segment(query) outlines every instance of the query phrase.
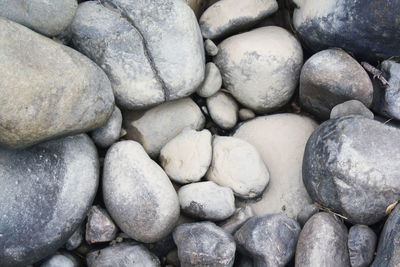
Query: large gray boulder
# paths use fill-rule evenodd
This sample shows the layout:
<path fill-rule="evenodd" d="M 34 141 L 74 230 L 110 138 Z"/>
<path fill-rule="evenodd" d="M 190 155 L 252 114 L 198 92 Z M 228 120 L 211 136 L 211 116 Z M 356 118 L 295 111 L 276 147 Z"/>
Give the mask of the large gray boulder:
<path fill-rule="evenodd" d="M 114 99 L 110 83 L 105 74 L 97 65 L 84 56 L 69 47 L 59 44 L 12 21 L 0 18 L 0 87 L 2 91 L 0 98 L 0 144 L 7 147 L 21 148 L 53 138 L 90 131 L 105 124 L 113 111 Z"/>
<path fill-rule="evenodd" d="M 400 198 L 400 171 L 399 167 L 400 157 L 400 130 L 373 120 L 360 116 L 347 116 L 325 122 L 314 131 L 307 143 L 303 161 L 303 180 L 308 192 L 313 200 L 348 218 L 350 222 L 362 224 L 373 224 L 384 218 L 386 208 Z"/>
<path fill-rule="evenodd" d="M 0 195 L 0 266 L 25 266 L 55 253 L 57 249 L 61 247 L 75 231 L 84 219 L 93 200 L 98 186 L 99 166 L 96 148 L 88 136 L 84 135 L 79 135 L 42 143 L 22 150 L 14 150 L 0 149 L 0 182 L 1 186 Z"/>

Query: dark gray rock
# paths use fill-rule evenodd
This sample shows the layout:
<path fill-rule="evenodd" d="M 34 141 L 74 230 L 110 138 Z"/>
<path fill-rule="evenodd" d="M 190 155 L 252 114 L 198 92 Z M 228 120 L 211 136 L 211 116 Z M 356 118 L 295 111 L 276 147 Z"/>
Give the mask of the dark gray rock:
<path fill-rule="evenodd" d="M 330 113 L 332 108 L 338 104 L 354 99 L 358 100 L 368 107 L 372 104 L 373 94 L 373 88 L 372 83 L 367 73 L 359 63 L 344 51 L 340 49 L 332 48 L 316 53 L 306 61 L 301 71 L 300 80 L 300 86 L 299 95 L 301 104 L 308 110 L 318 116 L 325 119 L 329 118 Z"/>
<path fill-rule="evenodd" d="M 377 237 L 372 229 L 365 225 L 355 225 L 350 228 L 348 236 L 348 245 L 351 267 L 365 267 L 369 266 L 373 259 L 377 241 Z"/>
<path fill-rule="evenodd" d="M 284 214 L 280 214 L 267 214 L 250 218 L 235 234 L 235 239 L 240 250 L 253 258 L 254 266 L 285 266 L 295 254 L 297 240 L 301 230 L 298 222 Z"/>
<path fill-rule="evenodd" d="M 93 200 L 98 186 L 99 166 L 96 148 L 88 136 L 84 135 L 72 136 L 39 144 L 23 150 L 12 150 L 0 149 L 0 182 L 1 186 L 0 195 L 0 237 L 0 266 L 14 266 L 27 265 L 51 255 L 66 242 L 82 222 Z"/>
<path fill-rule="evenodd" d="M 299 223 L 302 228 L 308 220 L 315 214 L 319 211 L 318 207 L 313 204 L 309 204 L 309 205 L 304 206 L 298 214 L 297 216 L 297 220 Z"/>
<path fill-rule="evenodd" d="M 307 221 L 300 234 L 298 241 L 296 250 L 295 263 L 295 267 L 313 267 L 317 266 L 332 267 L 350 267 L 350 263 L 347 245 L 347 239 L 348 233 L 344 224 L 331 214 L 325 212 L 321 212 L 314 215 Z"/>
<path fill-rule="evenodd" d="M 200 222 L 196 223 L 191 223 L 180 225 L 174 230 L 173 237 L 178 249 L 178 255 L 182 267 L 192 267 L 196 266 L 200 267 L 213 266 L 217 267 L 232 266 L 234 262 L 236 247 L 235 242 L 232 236 L 213 223 L 209 222 Z"/>
<path fill-rule="evenodd" d="M 40 267 L 79 267 L 80 265 L 79 263 L 71 254 L 63 252 L 62 254 L 58 253 L 52 256 L 41 264 Z"/>
<path fill-rule="evenodd" d="M 112 114 L 106 124 L 99 128 L 91 132 L 91 136 L 96 145 L 103 148 L 106 148 L 110 146 L 118 140 L 120 136 L 121 132 L 122 120 L 122 116 L 121 112 L 117 106 L 115 106 Z"/>
<path fill-rule="evenodd" d="M 14 22 L 0 18 L 0 74 L 0 87 L 2 91 L 0 99 L 0 144 L 7 147 L 22 148 L 50 139 L 62 136 L 71 135 L 89 131 L 99 127 L 106 123 L 112 112 L 114 105 L 114 99 L 112 89 L 105 73 L 94 63 L 87 58 L 71 48 L 61 45 Z"/>
<path fill-rule="evenodd" d="M 112 241 L 116 236 L 118 229 L 107 212 L 107 211 L 98 206 L 93 206 L 89 212 L 87 221 L 86 226 L 85 238 L 88 243 L 91 244 L 95 243 Z"/>
<path fill-rule="evenodd" d="M 361 116 L 347 116 L 325 122 L 314 131 L 307 143 L 303 160 L 303 179 L 305 187 L 313 200 L 348 218 L 350 222 L 369 225 L 375 223 L 384 218 L 386 208 L 400 198 L 400 170 L 399 166 L 400 158 L 400 130 L 366 118 Z"/>
<path fill-rule="evenodd" d="M 70 251 L 74 250 L 78 248 L 82 242 L 84 238 L 83 235 L 84 234 L 83 225 L 80 225 L 76 230 L 70 237 L 65 244 L 65 248 Z"/>
<path fill-rule="evenodd" d="M 373 120 L 374 118 L 374 114 L 361 102 L 357 100 L 350 100 L 343 103 L 339 104 L 332 108 L 330 115 L 330 119 L 333 119 L 349 115 L 360 115 Z"/>
<path fill-rule="evenodd" d="M 215 43 L 212 40 L 208 39 L 206 41 L 205 39 L 204 46 L 206 51 L 209 56 L 215 56 L 217 55 L 219 50 Z"/>
<path fill-rule="evenodd" d="M 254 213 L 251 207 L 245 205 L 245 206 L 238 208 L 232 216 L 226 220 L 222 222 L 219 226 L 226 231 L 232 234 L 233 234 L 250 218 L 254 216 Z"/>

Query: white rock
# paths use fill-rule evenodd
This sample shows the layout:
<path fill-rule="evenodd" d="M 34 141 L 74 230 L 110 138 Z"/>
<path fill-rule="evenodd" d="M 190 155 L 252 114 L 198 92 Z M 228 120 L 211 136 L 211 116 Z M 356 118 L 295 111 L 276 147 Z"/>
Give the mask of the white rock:
<path fill-rule="evenodd" d="M 255 118 L 256 115 L 255 114 L 252 110 L 243 108 L 239 110 L 239 117 L 241 121 L 249 120 Z"/>
<path fill-rule="evenodd" d="M 222 78 L 220 72 L 218 68 L 213 62 L 208 62 L 206 66 L 205 78 L 202 84 L 197 91 L 197 93 L 199 96 L 207 98 L 213 95 L 221 88 L 222 82 Z"/>
<path fill-rule="evenodd" d="M 233 128 L 236 124 L 238 119 L 238 105 L 234 99 L 229 95 L 223 92 L 218 92 L 212 96 L 207 98 L 206 102 L 209 113 L 212 119 L 217 125 L 223 129 L 229 129 Z"/>
<path fill-rule="evenodd" d="M 217 55 L 219 50 L 218 49 L 218 48 L 212 40 L 208 39 L 204 42 L 205 49 L 207 53 L 209 56 L 213 56 Z"/>

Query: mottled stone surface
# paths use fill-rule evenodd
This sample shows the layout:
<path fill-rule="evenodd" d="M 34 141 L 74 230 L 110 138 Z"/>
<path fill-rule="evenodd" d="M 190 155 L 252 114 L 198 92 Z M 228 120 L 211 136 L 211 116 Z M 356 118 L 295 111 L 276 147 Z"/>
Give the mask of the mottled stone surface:
<path fill-rule="evenodd" d="M 119 139 L 121 132 L 122 120 L 122 116 L 121 112 L 117 106 L 115 106 L 111 116 L 105 125 L 91 132 L 91 136 L 96 145 L 105 148 L 109 147 Z"/>
<path fill-rule="evenodd" d="M 209 114 L 212 119 L 217 125 L 223 129 L 227 130 L 232 128 L 236 125 L 238 118 L 238 111 L 239 107 L 234 98 L 230 95 L 226 93 L 220 91 L 209 97 L 208 97 L 206 101 Z"/>
<path fill-rule="evenodd" d="M 369 119 L 374 119 L 374 114 L 361 102 L 357 100 L 350 100 L 343 103 L 337 105 L 332 108 L 330 115 L 330 119 L 333 119 L 349 115 L 360 115 L 365 117 Z"/>
<path fill-rule="evenodd" d="M 92 206 L 89 212 L 87 221 L 86 226 L 85 237 L 86 241 L 90 244 L 95 243 L 112 241 L 116 236 L 118 229 L 107 212 L 107 211 L 102 208 L 98 206 Z"/>
<path fill-rule="evenodd" d="M 365 225 L 354 225 L 349 229 L 348 240 L 348 245 L 351 267 L 365 267 L 369 266 L 373 259 L 377 241 L 377 237 L 375 233 L 372 229 Z"/>

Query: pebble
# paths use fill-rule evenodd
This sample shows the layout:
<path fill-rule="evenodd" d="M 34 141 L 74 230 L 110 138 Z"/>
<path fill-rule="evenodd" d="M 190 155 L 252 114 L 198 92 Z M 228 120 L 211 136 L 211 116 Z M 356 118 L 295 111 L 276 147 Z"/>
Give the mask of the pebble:
<path fill-rule="evenodd" d="M 311 204 L 304 206 L 298 214 L 297 216 L 297 220 L 299 223 L 302 228 L 308 220 L 315 214 L 319 212 L 319 208 L 315 205 L 314 204 Z"/>
<path fill-rule="evenodd" d="M 374 114 L 361 102 L 357 100 L 350 100 L 343 103 L 339 104 L 332 108 L 330 115 L 330 119 L 333 119 L 345 116 L 352 115 L 360 115 L 372 120 L 374 119 Z"/>
<path fill-rule="evenodd" d="M 220 227 L 231 234 L 233 234 L 250 218 L 254 216 L 254 213 L 250 206 L 244 206 L 239 208 L 238 208 L 231 217 L 219 224 Z"/>
<path fill-rule="evenodd" d="M 212 119 L 219 127 L 223 129 L 228 130 L 232 128 L 236 125 L 238 118 L 238 105 L 235 101 L 233 97 L 226 93 L 220 91 L 213 95 L 207 98 L 206 102 L 209 114 Z"/>
<path fill-rule="evenodd" d="M 243 108 L 239 110 L 239 119 L 242 121 L 250 120 L 255 118 L 256 116 L 255 114 L 252 110 Z"/>
<path fill-rule="evenodd" d="M 91 132 L 91 136 L 96 145 L 103 148 L 106 148 L 110 146 L 118 140 L 120 136 L 122 123 L 122 116 L 121 112 L 117 106 L 115 106 L 112 114 L 106 124 L 99 128 Z"/>
<path fill-rule="evenodd" d="M 221 88 L 222 84 L 222 79 L 221 74 L 218 68 L 213 62 L 206 63 L 205 78 L 201 85 L 197 90 L 197 94 L 202 97 L 206 98 L 210 97 L 216 93 Z"/>
<path fill-rule="evenodd" d="M 40 267 L 78 267 L 80 266 L 78 261 L 72 255 L 64 253 L 62 254 L 58 254 L 58 253 L 52 256 L 41 264 Z"/>
<path fill-rule="evenodd" d="M 83 227 L 81 224 L 76 230 L 69 238 L 65 244 L 65 248 L 69 251 L 71 251 L 77 249 L 81 244 L 83 240 L 83 235 L 84 229 L 83 231 Z"/>
<path fill-rule="evenodd" d="M 215 43 L 211 40 L 210 39 L 206 39 L 204 43 L 205 50 L 208 55 L 211 56 L 215 56 L 217 55 L 219 50 Z"/>
<path fill-rule="evenodd" d="M 107 211 L 102 208 L 98 206 L 93 206 L 89 212 L 87 221 L 86 226 L 85 239 L 89 244 L 112 241 L 116 237 L 118 229 L 107 212 Z"/>
<path fill-rule="evenodd" d="M 348 245 L 351 267 L 365 267 L 370 266 L 373 259 L 377 241 L 377 237 L 372 229 L 365 225 L 355 225 L 350 228 L 348 236 Z"/>

